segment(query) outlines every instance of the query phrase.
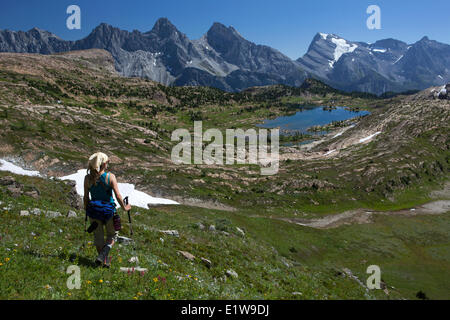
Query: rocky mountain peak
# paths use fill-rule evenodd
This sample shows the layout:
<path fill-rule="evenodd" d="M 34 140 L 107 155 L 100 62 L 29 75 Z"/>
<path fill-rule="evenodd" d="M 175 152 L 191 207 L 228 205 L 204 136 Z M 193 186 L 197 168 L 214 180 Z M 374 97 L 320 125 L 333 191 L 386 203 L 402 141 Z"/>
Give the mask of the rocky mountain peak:
<path fill-rule="evenodd" d="M 408 46 L 405 42 L 390 38 L 386 39 L 384 39 L 377 41 L 371 45 L 371 47 L 378 48 L 382 48 L 394 50 L 403 50 Z"/>
<path fill-rule="evenodd" d="M 208 31 L 206 35 L 208 39 L 212 39 L 214 40 L 227 42 L 245 40 L 234 27 L 231 26 L 227 27 L 221 23 L 215 22 Z"/>
<path fill-rule="evenodd" d="M 178 29 L 166 18 L 165 17 L 157 20 L 152 30 L 151 31 L 159 36 L 164 38 L 169 37 L 173 34 L 175 33 L 179 33 Z"/>

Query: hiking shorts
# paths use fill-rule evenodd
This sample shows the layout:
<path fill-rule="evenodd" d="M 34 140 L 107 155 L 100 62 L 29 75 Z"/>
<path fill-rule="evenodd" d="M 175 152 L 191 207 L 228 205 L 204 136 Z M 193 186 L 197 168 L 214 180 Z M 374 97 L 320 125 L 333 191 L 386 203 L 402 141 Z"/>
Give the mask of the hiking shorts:
<path fill-rule="evenodd" d="M 114 228 L 113 220 L 112 218 L 107 221 L 105 225 L 103 222 L 97 219 L 90 218 L 91 223 L 95 221 L 99 224 L 98 225 L 97 227 L 94 231 L 94 242 L 95 246 L 99 247 L 103 247 L 105 244 L 105 240 L 104 229 L 106 229 L 106 243 L 112 242 L 110 241 L 112 240 L 116 240 L 116 236 L 117 236 L 116 232 Z"/>

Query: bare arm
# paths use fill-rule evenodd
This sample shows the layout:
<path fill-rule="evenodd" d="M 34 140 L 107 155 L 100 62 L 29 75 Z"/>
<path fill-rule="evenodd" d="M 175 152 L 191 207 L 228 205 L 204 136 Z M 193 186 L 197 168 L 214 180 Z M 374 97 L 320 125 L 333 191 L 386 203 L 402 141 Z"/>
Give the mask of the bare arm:
<path fill-rule="evenodd" d="M 122 208 L 126 211 L 128 211 L 131 209 L 131 205 L 125 205 L 125 203 L 124 203 L 118 187 L 118 184 L 116 178 L 114 174 L 110 174 L 110 184 L 113 189 L 114 192 L 117 200 Z"/>
<path fill-rule="evenodd" d="M 86 174 L 84 181 L 84 196 L 83 198 L 84 206 L 85 211 L 86 209 L 90 199 L 89 198 L 89 184 L 88 177 Z"/>

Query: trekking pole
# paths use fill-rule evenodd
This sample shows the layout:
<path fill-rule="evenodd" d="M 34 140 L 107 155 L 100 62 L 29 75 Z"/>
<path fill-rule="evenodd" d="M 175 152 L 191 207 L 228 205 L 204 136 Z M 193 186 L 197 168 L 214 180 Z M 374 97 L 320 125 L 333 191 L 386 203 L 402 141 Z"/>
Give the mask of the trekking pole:
<path fill-rule="evenodd" d="M 127 211 L 128 217 L 130 228 L 130 236 L 134 235 L 133 234 L 132 223 L 130 212 L 130 210 Z M 123 201 L 124 201 L 125 205 L 128 205 L 129 201 L 128 203 L 128 196 L 126 196 Z"/>
<path fill-rule="evenodd" d="M 127 213 L 130 226 L 130 237 L 132 240 L 133 250 L 133 254 L 135 258 L 136 267 L 138 267 L 138 259 L 136 251 L 136 241 L 132 238 L 133 234 L 132 223 L 130 211 L 132 210 L 128 210 Z M 125 205 L 128 205 L 129 201 L 128 200 L 128 196 L 126 196 L 123 201 Z"/>

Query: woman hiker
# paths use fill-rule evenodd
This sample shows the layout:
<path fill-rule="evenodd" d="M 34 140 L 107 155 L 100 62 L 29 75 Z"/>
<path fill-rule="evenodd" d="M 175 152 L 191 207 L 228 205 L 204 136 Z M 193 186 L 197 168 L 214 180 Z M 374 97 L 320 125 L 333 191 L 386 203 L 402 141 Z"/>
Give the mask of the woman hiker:
<path fill-rule="evenodd" d="M 87 174 L 84 181 L 84 206 L 87 216 L 90 216 L 91 227 L 97 225 L 94 231 L 94 243 L 98 252 L 98 256 L 95 261 L 96 264 L 109 267 L 111 258 L 107 255 L 114 244 L 116 236 L 116 228 L 115 230 L 112 216 L 116 214 L 116 206 L 112 192 L 114 191 L 115 196 L 120 205 L 126 212 L 132 208 L 129 204 L 125 204 L 119 191 L 117 181 L 115 175 L 106 171 L 109 163 L 108 155 L 98 152 L 89 157 Z M 106 242 L 104 235 L 104 229 L 106 229 Z"/>

